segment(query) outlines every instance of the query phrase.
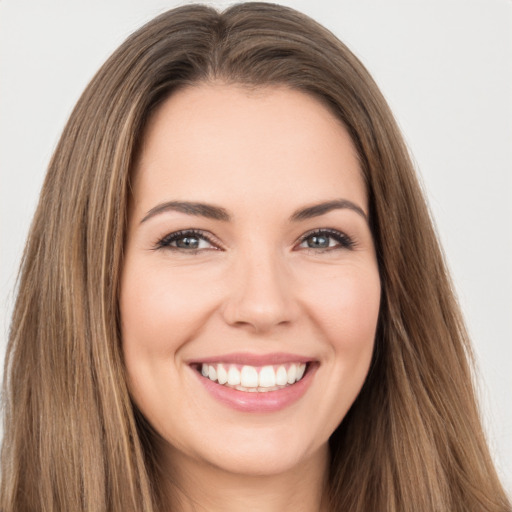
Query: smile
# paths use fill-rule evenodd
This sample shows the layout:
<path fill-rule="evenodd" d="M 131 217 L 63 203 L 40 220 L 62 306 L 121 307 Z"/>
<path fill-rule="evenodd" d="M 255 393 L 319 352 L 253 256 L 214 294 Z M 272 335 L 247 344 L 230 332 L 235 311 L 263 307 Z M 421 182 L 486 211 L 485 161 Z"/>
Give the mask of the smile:
<path fill-rule="evenodd" d="M 291 386 L 302 379 L 306 371 L 307 363 L 296 362 L 277 365 L 254 366 L 248 365 L 240 365 L 225 363 L 204 363 L 198 364 L 196 368 L 201 374 L 204 377 L 223 386 L 246 392 L 265 392 L 276 391 Z"/>
<path fill-rule="evenodd" d="M 231 409 L 247 413 L 271 413 L 285 409 L 301 399 L 307 392 L 314 380 L 321 363 L 314 358 L 290 353 L 277 353 L 261 355 L 246 353 L 233 353 L 188 361 L 189 366 L 197 380 L 212 398 Z"/>

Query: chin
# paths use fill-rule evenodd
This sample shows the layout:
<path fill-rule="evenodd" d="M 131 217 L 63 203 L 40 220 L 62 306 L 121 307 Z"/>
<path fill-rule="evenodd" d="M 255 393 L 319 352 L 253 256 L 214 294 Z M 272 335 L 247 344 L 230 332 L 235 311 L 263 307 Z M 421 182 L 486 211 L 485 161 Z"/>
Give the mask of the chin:
<path fill-rule="evenodd" d="M 219 437 L 214 435 L 203 435 L 203 443 L 200 449 L 190 454 L 196 463 L 223 470 L 227 473 L 248 476 L 276 476 L 280 474 L 290 473 L 315 460 L 322 460 L 328 451 L 327 440 L 301 435 L 294 426 L 295 432 L 290 432 L 290 428 L 281 427 L 272 429 L 262 424 L 249 429 L 241 429 L 237 432 L 232 431 Z"/>

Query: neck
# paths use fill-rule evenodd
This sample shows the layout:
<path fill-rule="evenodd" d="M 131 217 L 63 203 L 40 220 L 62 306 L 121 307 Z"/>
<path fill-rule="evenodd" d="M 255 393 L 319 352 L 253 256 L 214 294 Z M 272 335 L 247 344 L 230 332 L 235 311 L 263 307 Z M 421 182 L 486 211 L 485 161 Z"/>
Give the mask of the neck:
<path fill-rule="evenodd" d="M 326 445 L 297 467 L 282 473 L 259 475 L 238 474 L 226 471 L 203 461 L 185 460 L 174 452 L 172 468 L 167 468 L 168 486 L 171 505 L 170 509 L 182 512 L 238 512 L 243 509 L 253 512 L 323 512 L 327 510 L 326 496 L 329 454 Z"/>

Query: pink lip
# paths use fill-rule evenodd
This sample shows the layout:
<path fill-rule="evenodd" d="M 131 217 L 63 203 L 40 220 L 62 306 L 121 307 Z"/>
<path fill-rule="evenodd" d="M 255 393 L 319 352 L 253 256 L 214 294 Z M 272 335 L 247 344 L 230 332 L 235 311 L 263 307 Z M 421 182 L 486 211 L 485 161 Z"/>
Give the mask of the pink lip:
<path fill-rule="evenodd" d="M 297 401 L 305 394 L 312 382 L 319 364 L 310 364 L 303 378 L 294 384 L 278 390 L 265 392 L 249 392 L 241 391 L 221 385 L 202 376 L 196 369 L 191 368 L 201 383 L 214 399 L 231 408 L 242 412 L 261 413 L 267 413 L 279 411 L 287 407 Z M 296 359 L 286 359 L 286 361 L 296 361 Z M 217 362 L 212 359 L 207 362 Z M 221 359 L 222 362 L 227 362 L 226 359 Z M 248 360 L 244 358 L 245 363 Z M 266 362 L 263 364 L 272 364 Z"/>
<path fill-rule="evenodd" d="M 188 361 L 188 364 L 198 364 L 202 363 L 211 364 L 224 363 L 241 365 L 260 366 L 273 365 L 298 362 L 301 363 L 306 363 L 311 362 L 314 358 L 301 356 L 296 354 L 286 353 L 256 354 L 241 352 L 243 353 L 232 353 L 223 355 Z"/>

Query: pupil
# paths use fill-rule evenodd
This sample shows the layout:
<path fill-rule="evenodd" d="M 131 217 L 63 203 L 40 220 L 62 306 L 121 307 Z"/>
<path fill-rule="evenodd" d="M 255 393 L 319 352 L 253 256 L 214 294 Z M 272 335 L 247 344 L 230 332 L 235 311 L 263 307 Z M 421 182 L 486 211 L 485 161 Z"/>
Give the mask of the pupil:
<path fill-rule="evenodd" d="M 177 246 L 181 248 L 197 248 L 199 243 L 199 242 L 198 238 L 192 237 L 184 237 L 177 240 Z"/>
<path fill-rule="evenodd" d="M 324 248 L 329 246 L 329 238 L 325 236 L 321 236 L 315 235 L 311 237 L 310 237 L 308 245 L 313 248 Z"/>

